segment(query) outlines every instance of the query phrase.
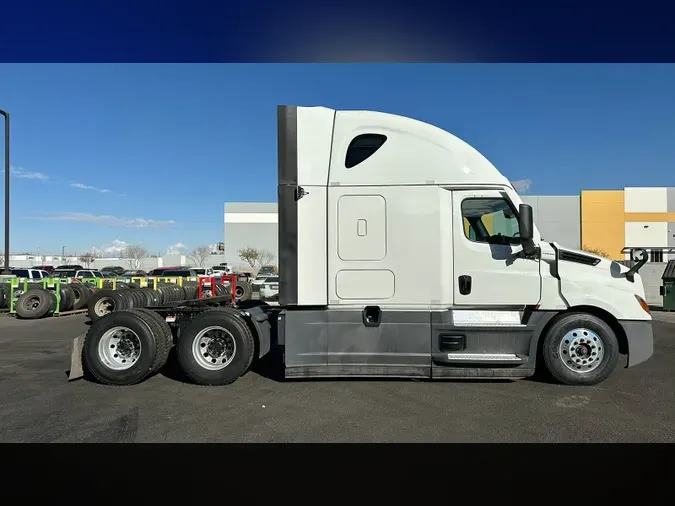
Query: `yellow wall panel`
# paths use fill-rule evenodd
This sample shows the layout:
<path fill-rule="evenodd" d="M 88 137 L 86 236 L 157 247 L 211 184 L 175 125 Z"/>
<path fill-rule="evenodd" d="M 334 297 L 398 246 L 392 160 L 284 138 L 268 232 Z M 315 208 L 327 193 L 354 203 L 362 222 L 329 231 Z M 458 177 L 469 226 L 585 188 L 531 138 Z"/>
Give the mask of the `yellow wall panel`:
<path fill-rule="evenodd" d="M 675 222 L 675 212 L 651 213 L 641 213 L 629 212 L 631 213 L 626 213 L 624 218 L 626 222 Z"/>
<path fill-rule="evenodd" d="M 624 255 L 620 252 L 625 246 L 624 193 L 621 189 L 617 191 L 581 191 L 581 240 L 582 248 L 589 248 L 604 251 L 611 260 L 624 260 Z"/>

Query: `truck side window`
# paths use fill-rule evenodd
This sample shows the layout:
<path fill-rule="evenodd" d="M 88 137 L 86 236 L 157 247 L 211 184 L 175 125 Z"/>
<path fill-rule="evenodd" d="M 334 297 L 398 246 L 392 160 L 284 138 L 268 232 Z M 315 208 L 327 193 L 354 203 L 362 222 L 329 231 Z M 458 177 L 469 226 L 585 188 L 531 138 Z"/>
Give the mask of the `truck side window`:
<path fill-rule="evenodd" d="M 468 239 L 474 242 L 507 245 L 515 245 L 520 244 L 518 219 L 507 201 L 500 198 L 468 198 L 463 200 L 461 205 L 465 234 Z"/>
<path fill-rule="evenodd" d="M 355 137 L 350 143 L 347 150 L 345 161 L 345 167 L 348 169 L 353 167 L 361 163 L 371 156 L 384 144 L 387 139 L 386 135 L 376 134 L 363 134 Z"/>

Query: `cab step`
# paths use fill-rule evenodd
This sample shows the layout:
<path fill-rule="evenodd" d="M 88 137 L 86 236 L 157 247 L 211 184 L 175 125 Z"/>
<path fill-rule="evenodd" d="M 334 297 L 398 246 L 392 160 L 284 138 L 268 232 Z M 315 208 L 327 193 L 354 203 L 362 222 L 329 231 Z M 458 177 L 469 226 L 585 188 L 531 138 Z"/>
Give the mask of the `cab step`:
<path fill-rule="evenodd" d="M 449 363 L 453 363 L 470 364 L 474 363 L 484 365 L 492 364 L 501 365 L 501 364 L 516 365 L 527 363 L 529 357 L 525 355 L 512 354 L 508 353 L 501 354 L 463 353 L 448 353 L 445 358 L 444 362 Z"/>

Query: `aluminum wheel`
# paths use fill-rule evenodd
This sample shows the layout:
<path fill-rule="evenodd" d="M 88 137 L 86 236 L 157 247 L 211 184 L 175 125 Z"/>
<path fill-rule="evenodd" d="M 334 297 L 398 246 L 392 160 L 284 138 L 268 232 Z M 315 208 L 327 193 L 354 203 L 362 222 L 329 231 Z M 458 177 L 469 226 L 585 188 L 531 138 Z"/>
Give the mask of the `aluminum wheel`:
<path fill-rule="evenodd" d="M 98 350 L 99 358 L 102 364 L 111 369 L 120 371 L 128 369 L 134 365 L 140 357 L 141 351 L 141 343 L 137 334 L 127 327 L 118 326 L 111 329 L 105 332 L 99 341 Z"/>
<path fill-rule="evenodd" d="M 100 317 L 110 313 L 115 310 L 115 302 L 112 298 L 108 297 L 103 297 L 96 302 L 94 306 L 94 311 L 96 315 Z"/>
<path fill-rule="evenodd" d="M 229 331 L 222 327 L 218 326 L 210 326 L 200 331 L 193 341 L 192 350 L 195 360 L 199 365 L 205 369 L 213 371 L 221 370 L 229 365 L 232 361 L 236 353 L 236 342 L 233 335 Z"/>
<path fill-rule="evenodd" d="M 602 340 L 594 331 L 584 328 L 578 328 L 568 332 L 561 341 L 558 350 L 560 359 L 568 369 L 581 374 L 590 372 L 596 369 L 602 362 L 604 355 L 604 344 Z"/>

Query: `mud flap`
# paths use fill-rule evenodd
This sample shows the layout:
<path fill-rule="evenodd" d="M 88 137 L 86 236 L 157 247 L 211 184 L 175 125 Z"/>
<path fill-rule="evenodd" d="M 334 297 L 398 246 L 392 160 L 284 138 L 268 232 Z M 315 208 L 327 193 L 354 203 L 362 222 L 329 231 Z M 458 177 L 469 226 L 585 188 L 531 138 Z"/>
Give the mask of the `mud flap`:
<path fill-rule="evenodd" d="M 83 347 L 84 341 L 86 334 L 82 334 L 75 338 L 74 338 L 71 351 L 71 362 L 70 369 L 68 373 L 68 381 L 73 381 L 84 377 L 84 369 L 82 357 Z"/>

